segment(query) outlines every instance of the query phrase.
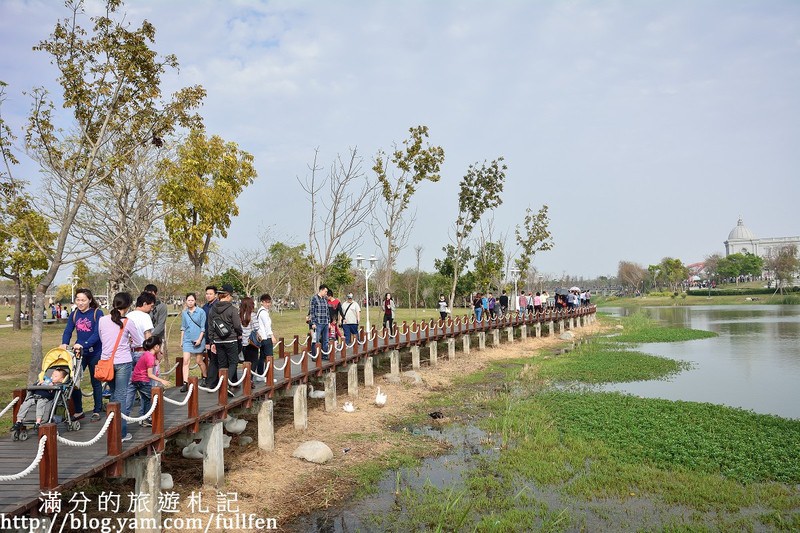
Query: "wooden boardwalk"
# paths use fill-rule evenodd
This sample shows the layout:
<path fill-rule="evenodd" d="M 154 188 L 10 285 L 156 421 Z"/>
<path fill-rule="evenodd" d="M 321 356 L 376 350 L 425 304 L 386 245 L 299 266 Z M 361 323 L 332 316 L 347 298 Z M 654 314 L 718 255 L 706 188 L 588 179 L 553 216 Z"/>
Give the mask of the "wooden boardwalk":
<path fill-rule="evenodd" d="M 165 439 L 185 430 L 196 431 L 200 422 L 225 418 L 229 410 L 250 406 L 253 402 L 273 397 L 284 390 L 347 364 L 351 364 L 392 350 L 427 344 L 484 332 L 539 324 L 571 322 L 595 314 L 595 306 L 560 312 L 552 311 L 524 317 L 513 315 L 477 323 L 471 317 L 398 325 L 395 336 L 378 335 L 373 327 L 368 340 L 362 328 L 359 334 L 359 342 L 332 350 L 328 361 L 310 358 L 307 353 L 311 346 L 310 338 L 303 344 L 296 336 L 289 344 L 280 339 L 277 357 L 270 359 L 265 383 L 257 383 L 252 389 L 247 378 L 231 398 L 227 393 L 228 384 L 224 381 L 220 392 L 211 393 L 197 390 L 197 377 L 189 380 L 196 385 L 186 406 L 160 401 L 153 416 L 153 428 L 143 427 L 136 423 L 128 423 L 128 430 L 134 439 L 121 443 L 119 416 L 114 419 L 105 435 L 90 447 L 72 447 L 48 437 L 43 460 L 37 468 L 21 479 L 0 482 L 0 512 L 6 516 L 21 515 L 38 509 L 41 492 L 50 490 L 60 492 L 68 490 L 82 480 L 97 475 L 121 475 L 124 460 L 130 457 L 163 450 Z M 29 440 L 14 442 L 9 434 L 0 438 L 0 476 L 16 474 L 24 470 L 37 456 L 39 437 L 29 430 Z M 74 441 L 90 441 L 103 428 L 106 416 L 93 423 L 84 418 L 79 431 L 65 431 L 64 423 L 57 426 L 62 437 Z M 174 386 L 162 393 L 174 401 L 183 401 L 187 395 Z M 40 434 L 54 435 L 55 425 L 41 427 Z M 117 404 L 109 404 L 109 411 L 118 410 Z M 154 397 L 163 392 L 158 388 L 154 388 Z M 24 389 L 15 391 L 16 396 L 24 395 Z M 13 407 L 14 418 L 21 402 Z M 135 406 L 131 414 L 139 413 Z"/>

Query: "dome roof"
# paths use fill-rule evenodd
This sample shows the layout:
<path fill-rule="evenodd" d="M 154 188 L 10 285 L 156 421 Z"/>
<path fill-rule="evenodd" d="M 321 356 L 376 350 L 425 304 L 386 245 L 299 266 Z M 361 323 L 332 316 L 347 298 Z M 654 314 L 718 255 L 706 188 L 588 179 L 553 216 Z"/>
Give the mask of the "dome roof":
<path fill-rule="evenodd" d="M 736 226 L 729 232 L 728 240 L 754 240 L 755 237 L 751 230 L 743 225 L 743 220 L 739 218 Z"/>

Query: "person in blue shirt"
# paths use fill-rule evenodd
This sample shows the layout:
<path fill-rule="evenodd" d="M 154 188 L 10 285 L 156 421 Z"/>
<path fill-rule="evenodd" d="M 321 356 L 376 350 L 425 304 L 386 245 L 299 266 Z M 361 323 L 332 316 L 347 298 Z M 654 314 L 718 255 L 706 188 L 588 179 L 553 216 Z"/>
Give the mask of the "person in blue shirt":
<path fill-rule="evenodd" d="M 68 317 L 66 326 L 62 336 L 61 348 L 66 350 L 71 340 L 73 331 L 76 331 L 76 340 L 73 346 L 76 357 L 81 357 L 81 365 L 84 375 L 83 382 L 85 383 L 85 374 L 88 366 L 94 402 L 91 420 L 99 420 L 103 410 L 102 397 L 102 383 L 94 377 L 94 371 L 102 352 L 102 345 L 99 334 L 98 322 L 103 313 L 90 290 L 86 288 L 80 288 L 76 291 L 75 298 L 76 309 Z M 84 417 L 81 390 L 75 386 L 71 396 L 74 412 L 73 419 L 78 420 Z"/>
<path fill-rule="evenodd" d="M 327 285 L 323 284 L 319 286 L 318 293 L 311 298 L 307 320 L 316 334 L 316 339 L 321 345 L 322 356 L 323 360 L 328 360 L 329 356 L 325 354 L 329 349 L 329 337 L 330 313 L 328 308 L 327 295 L 329 290 Z M 312 356 L 316 355 L 316 344 L 312 344 Z"/>

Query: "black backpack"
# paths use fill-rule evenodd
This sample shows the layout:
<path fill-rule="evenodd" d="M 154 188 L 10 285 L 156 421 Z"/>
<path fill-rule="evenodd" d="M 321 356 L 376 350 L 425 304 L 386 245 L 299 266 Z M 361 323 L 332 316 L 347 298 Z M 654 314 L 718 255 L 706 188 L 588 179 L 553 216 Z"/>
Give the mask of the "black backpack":
<path fill-rule="evenodd" d="M 212 320 L 212 326 L 217 337 L 221 340 L 226 339 L 231 333 L 231 329 L 223 320 L 221 316 L 215 315 Z"/>

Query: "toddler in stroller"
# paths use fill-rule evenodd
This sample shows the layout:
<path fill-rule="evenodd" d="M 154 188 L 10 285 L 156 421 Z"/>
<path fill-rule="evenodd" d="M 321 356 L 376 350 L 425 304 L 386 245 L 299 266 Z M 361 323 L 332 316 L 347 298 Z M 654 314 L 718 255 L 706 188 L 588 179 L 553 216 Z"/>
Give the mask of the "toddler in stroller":
<path fill-rule="evenodd" d="M 33 429 L 36 430 L 42 422 L 51 420 L 56 395 L 62 393 L 61 386 L 69 376 L 69 372 L 63 368 L 54 368 L 49 377 L 46 376 L 33 387 L 29 388 L 25 398 L 18 412 L 17 420 L 12 428 L 13 434 L 13 440 L 27 440 L 27 430 L 24 424 L 24 420 L 31 408 L 35 407 L 35 423 Z"/>

